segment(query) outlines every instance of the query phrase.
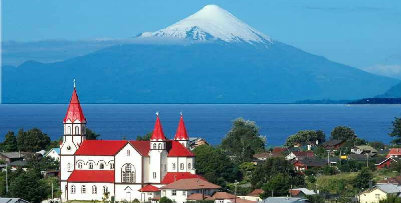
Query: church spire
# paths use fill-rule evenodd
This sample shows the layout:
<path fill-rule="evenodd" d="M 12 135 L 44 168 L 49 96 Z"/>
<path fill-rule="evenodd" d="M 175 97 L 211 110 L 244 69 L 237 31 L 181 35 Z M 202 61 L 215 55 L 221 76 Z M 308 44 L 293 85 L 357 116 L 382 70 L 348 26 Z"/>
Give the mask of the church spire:
<path fill-rule="evenodd" d="M 174 139 L 175 140 L 189 140 L 189 139 L 186 129 L 185 124 L 184 122 L 182 112 L 180 118 L 180 119 L 177 129 Z"/>
<path fill-rule="evenodd" d="M 67 112 L 63 121 L 64 121 L 64 123 L 68 121 L 72 123 L 76 121 L 79 121 L 79 123 L 86 123 L 86 119 L 83 113 L 78 97 L 76 89 L 75 78 L 74 80 L 74 87 L 72 95 L 70 101 L 67 111 Z"/>
<path fill-rule="evenodd" d="M 156 121 L 153 132 L 151 138 L 151 140 L 155 140 L 156 141 L 160 140 L 164 141 L 167 140 L 164 134 L 161 123 L 159 118 L 159 114 L 157 111 L 156 116 L 157 116 Z"/>

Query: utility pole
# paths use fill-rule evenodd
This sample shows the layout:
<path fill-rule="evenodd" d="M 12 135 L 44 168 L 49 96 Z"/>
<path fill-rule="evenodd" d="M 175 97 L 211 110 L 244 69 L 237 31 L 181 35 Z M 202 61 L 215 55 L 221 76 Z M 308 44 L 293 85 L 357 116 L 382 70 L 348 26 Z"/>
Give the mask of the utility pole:
<path fill-rule="evenodd" d="M 237 197 L 237 185 L 238 183 L 236 179 L 235 182 L 235 198 L 234 203 L 238 202 L 236 201 Z"/>
<path fill-rule="evenodd" d="M 52 201 L 54 198 L 53 187 L 53 183 L 52 181 L 51 186 L 52 194 L 51 192 L 52 196 L 51 194 L 52 197 Z"/>
<path fill-rule="evenodd" d="M 326 151 L 328 152 L 327 159 L 328 166 L 330 166 L 330 160 L 329 153 L 330 155 L 330 150 Z"/>
<path fill-rule="evenodd" d="M 367 167 L 369 167 L 369 154 L 367 152 L 366 156 L 367 154 Z"/>
<path fill-rule="evenodd" d="M 6 193 L 8 193 L 8 165 L 6 161 Z"/>

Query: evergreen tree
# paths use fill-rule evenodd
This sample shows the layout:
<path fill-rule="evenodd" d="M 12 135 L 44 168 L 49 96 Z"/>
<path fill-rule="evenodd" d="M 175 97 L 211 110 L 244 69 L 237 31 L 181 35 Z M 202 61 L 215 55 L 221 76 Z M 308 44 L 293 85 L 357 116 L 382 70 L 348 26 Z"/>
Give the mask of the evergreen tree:
<path fill-rule="evenodd" d="M 5 139 L 2 145 L 2 150 L 4 150 L 6 152 L 10 152 L 17 151 L 18 149 L 17 141 L 16 137 L 12 131 L 10 131 L 5 135 Z"/>
<path fill-rule="evenodd" d="M 401 144 L 401 118 L 397 118 L 397 116 L 394 121 L 392 123 L 393 127 L 392 131 L 389 135 L 395 138 L 392 140 L 392 144 L 393 143 L 398 145 Z"/>
<path fill-rule="evenodd" d="M 92 129 L 86 128 L 86 139 L 89 140 L 97 140 L 97 138 L 101 135 L 99 134 L 98 134 L 94 131 L 90 130 Z"/>
<path fill-rule="evenodd" d="M 368 188 L 370 184 L 374 185 L 373 179 L 373 175 L 369 169 L 367 168 L 363 168 L 358 174 L 355 178 L 354 181 L 354 187 L 362 190 Z"/>

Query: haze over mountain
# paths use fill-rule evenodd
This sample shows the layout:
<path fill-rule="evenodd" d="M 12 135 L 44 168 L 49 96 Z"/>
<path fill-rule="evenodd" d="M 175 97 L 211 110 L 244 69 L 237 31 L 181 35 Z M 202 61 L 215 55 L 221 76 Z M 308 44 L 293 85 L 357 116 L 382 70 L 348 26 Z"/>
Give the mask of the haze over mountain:
<path fill-rule="evenodd" d="M 91 103 L 264 103 L 293 102 L 301 100 L 316 100 L 320 99 L 345 100 L 371 97 L 381 94 L 400 81 L 368 73 L 358 69 L 330 61 L 322 57 L 310 54 L 291 46 L 274 40 L 241 21 L 230 13 L 215 5 L 208 5 L 196 13 L 172 25 L 158 31 L 141 33 L 132 43 L 108 47 L 92 53 L 58 62 L 45 64 L 32 61 L 27 62 L 17 67 L 4 67 L 3 103 L 66 103 L 71 90 L 71 81 L 76 77 L 82 102 Z"/>

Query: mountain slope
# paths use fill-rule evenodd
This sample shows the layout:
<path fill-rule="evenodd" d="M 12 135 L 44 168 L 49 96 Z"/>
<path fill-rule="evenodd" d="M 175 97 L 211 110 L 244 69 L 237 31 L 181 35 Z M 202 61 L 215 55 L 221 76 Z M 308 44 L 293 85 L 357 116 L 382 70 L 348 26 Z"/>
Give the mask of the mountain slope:
<path fill-rule="evenodd" d="M 215 6 L 203 8 L 197 13 L 167 28 L 151 33 L 139 35 L 137 43 L 109 47 L 90 54 L 59 62 L 45 64 L 30 61 L 17 67 L 4 67 L 3 72 L 3 103 L 66 103 L 70 95 L 72 80 L 76 78 L 82 102 L 87 103 L 284 103 L 305 100 L 319 100 L 323 99 L 340 100 L 347 100 L 372 97 L 385 91 L 400 81 L 375 75 L 344 65 L 332 62 L 322 57 L 310 54 L 288 45 L 273 40 L 240 21 L 231 14 Z M 164 43 L 170 40 L 184 43 Z"/>
<path fill-rule="evenodd" d="M 392 87 L 383 94 L 377 96 L 377 98 L 401 98 L 401 83 L 398 83 L 398 84 Z"/>

